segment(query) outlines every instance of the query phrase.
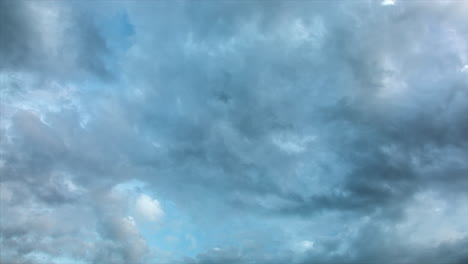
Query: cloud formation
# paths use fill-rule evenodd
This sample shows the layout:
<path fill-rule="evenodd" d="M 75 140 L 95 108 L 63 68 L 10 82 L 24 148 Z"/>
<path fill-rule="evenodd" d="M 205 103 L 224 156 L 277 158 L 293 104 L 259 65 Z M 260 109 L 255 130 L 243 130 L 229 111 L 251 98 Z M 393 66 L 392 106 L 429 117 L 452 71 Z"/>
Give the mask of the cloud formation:
<path fill-rule="evenodd" d="M 380 263 L 427 263 L 460 264 L 468 261 L 468 72 L 468 28 L 464 14 L 468 5 L 459 1 L 330 1 L 252 1 L 198 2 L 132 1 L 54 2 L 0 0 L 0 66 L 0 263 L 132 263 L 149 264 L 176 263 Z"/>

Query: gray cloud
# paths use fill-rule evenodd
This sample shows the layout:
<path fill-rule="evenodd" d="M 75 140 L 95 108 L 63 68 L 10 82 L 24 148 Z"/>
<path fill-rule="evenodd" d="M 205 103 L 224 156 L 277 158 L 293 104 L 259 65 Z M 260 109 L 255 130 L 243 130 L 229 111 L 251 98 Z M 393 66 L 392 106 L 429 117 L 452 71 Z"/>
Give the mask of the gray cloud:
<path fill-rule="evenodd" d="M 132 2 L 80 4 L 74 3 L 1 1 L 2 26 L 0 43 L 2 88 L 0 138 L 1 209 L 2 213 L 0 246 L 7 252 L 0 255 L 0 261 L 36 261 L 37 253 L 98 263 L 461 263 L 467 260 L 466 243 L 468 228 L 465 222 L 468 181 L 468 137 L 467 42 L 463 11 L 468 6 L 459 2 L 399 2 L 392 6 L 383 6 L 378 2 L 215 2 Z M 172 203 L 204 234 L 196 255 L 168 257 L 153 247 L 132 215 L 132 196 L 116 189 L 118 185 L 135 179 L 147 184 L 144 190 Z M 168 228 L 175 219 L 168 219 L 161 229 Z"/>
<path fill-rule="evenodd" d="M 0 49 L 2 60 L 1 67 L 3 72 L 14 71 L 38 72 L 42 77 L 55 79 L 80 78 L 85 78 L 93 75 L 103 79 L 109 79 L 111 74 L 105 63 L 105 56 L 109 54 L 106 42 L 96 27 L 94 18 L 87 15 L 85 11 L 61 2 L 14 1 L 4 0 L 0 2 L 2 12 L 1 19 L 2 27 L 0 31 L 1 44 Z"/>

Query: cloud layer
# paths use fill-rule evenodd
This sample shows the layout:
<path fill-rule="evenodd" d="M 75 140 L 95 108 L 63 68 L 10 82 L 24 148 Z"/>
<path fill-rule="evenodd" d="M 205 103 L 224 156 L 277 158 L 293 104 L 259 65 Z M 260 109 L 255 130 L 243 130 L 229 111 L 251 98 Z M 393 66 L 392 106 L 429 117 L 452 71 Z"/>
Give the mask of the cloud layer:
<path fill-rule="evenodd" d="M 149 264 L 176 263 L 320 263 L 421 263 L 460 264 L 468 261 L 468 26 L 465 16 L 468 4 L 458 1 L 331 1 L 196 1 L 87 2 L 61 1 L 16 1 L 0 0 L 0 263 L 132 263 Z"/>

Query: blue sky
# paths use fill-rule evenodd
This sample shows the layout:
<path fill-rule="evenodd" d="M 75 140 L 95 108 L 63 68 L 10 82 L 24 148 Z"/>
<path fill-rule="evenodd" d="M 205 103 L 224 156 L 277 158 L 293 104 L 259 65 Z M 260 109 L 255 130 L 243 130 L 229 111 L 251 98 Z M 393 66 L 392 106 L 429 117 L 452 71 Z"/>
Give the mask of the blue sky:
<path fill-rule="evenodd" d="M 0 263 L 17 264 L 224 264 L 233 263 L 290 264 L 460 264 L 468 262 L 468 23 L 466 1 L 274 1 L 22 1 L 0 0 Z"/>

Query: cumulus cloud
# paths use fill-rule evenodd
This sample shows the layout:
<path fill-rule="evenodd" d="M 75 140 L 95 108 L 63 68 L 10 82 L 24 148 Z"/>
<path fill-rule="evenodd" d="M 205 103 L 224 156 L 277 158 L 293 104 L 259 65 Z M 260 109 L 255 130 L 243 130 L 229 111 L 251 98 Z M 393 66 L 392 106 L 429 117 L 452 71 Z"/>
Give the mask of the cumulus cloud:
<path fill-rule="evenodd" d="M 141 194 L 137 199 L 135 204 L 137 212 L 147 220 L 151 221 L 155 221 L 160 219 L 163 215 L 163 212 L 158 201 L 153 199 L 145 194 Z"/>
<path fill-rule="evenodd" d="M 145 264 L 168 263 L 427 263 L 460 264 L 468 260 L 467 244 L 468 134 L 468 46 L 467 5 L 459 1 L 286 1 L 169 2 L 159 1 L 78 2 L 0 1 L 0 262 L 9 263 L 136 263 Z"/>

